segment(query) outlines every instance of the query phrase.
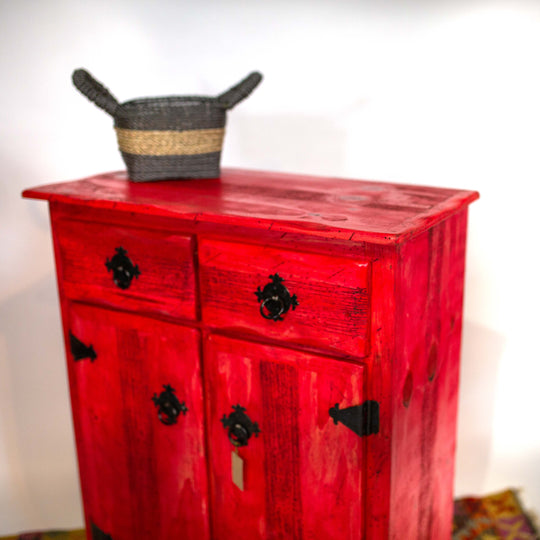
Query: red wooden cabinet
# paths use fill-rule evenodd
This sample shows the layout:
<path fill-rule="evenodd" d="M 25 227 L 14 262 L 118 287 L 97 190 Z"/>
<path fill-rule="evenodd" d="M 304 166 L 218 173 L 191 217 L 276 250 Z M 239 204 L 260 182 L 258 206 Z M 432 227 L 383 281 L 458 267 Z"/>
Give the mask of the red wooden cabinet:
<path fill-rule="evenodd" d="M 478 197 L 475 192 L 225 169 L 220 179 L 132 184 L 120 172 L 27 190 L 24 194 L 50 203 L 81 484 L 89 540 L 256 539 L 356 540 L 365 539 L 448 539 L 450 535 L 467 211 L 467 205 Z"/>

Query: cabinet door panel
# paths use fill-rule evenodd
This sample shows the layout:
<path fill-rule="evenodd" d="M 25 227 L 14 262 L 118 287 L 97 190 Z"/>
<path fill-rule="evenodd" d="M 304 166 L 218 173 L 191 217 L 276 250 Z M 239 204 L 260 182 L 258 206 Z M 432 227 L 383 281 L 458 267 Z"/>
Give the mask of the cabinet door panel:
<path fill-rule="evenodd" d="M 261 538 L 268 539 L 304 539 L 345 540 L 360 539 L 362 535 L 362 459 L 363 439 L 343 424 L 335 424 L 328 411 L 337 404 L 342 408 L 361 404 L 363 393 L 363 367 L 277 347 L 264 346 L 218 336 L 210 336 L 205 343 L 206 362 L 205 375 L 212 399 L 209 403 L 210 456 L 213 505 L 213 529 L 216 540 Z M 231 458 L 234 447 L 228 437 L 227 419 L 237 405 L 241 406 L 251 422 L 256 423 L 261 432 L 249 437 L 247 445 L 238 448 L 238 454 L 243 461 L 244 491 L 233 482 Z"/>
<path fill-rule="evenodd" d="M 94 524 L 115 540 L 165 540 L 182 537 L 208 539 L 208 522 L 206 464 L 204 447 L 202 387 L 199 354 L 199 331 L 145 318 L 82 305 L 72 304 L 69 309 L 69 332 L 86 346 L 91 346 L 96 356 L 76 361 L 68 348 L 68 360 L 76 437 L 79 457 L 81 482 L 88 527 Z M 152 399 L 155 394 L 160 395 L 164 385 L 170 385 L 179 401 L 184 402 L 188 411 L 178 416 L 176 423 L 165 425 L 158 417 L 158 410 Z"/>

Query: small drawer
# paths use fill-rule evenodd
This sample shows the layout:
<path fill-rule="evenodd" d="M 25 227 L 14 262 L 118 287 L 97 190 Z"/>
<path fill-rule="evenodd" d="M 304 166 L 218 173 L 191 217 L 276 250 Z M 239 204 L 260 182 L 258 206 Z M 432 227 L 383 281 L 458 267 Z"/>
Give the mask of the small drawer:
<path fill-rule="evenodd" d="M 202 316 L 205 324 L 223 329 L 255 333 L 268 338 L 360 356 L 368 354 L 369 287 L 370 263 L 319 255 L 296 252 L 261 246 L 246 245 L 212 240 L 202 240 L 199 244 L 199 255 L 201 282 Z"/>
<path fill-rule="evenodd" d="M 160 314 L 187 319 L 196 319 L 195 280 L 192 237 L 165 231 L 156 231 L 113 225 L 60 219 L 52 223 L 56 240 L 59 274 L 64 294 L 68 298 L 111 306 L 126 310 L 152 314 Z"/>

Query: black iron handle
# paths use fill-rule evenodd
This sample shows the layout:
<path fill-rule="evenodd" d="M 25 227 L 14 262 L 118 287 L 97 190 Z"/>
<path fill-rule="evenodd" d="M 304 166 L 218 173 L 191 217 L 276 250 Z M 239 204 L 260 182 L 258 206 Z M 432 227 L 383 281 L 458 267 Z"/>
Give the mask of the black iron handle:
<path fill-rule="evenodd" d="M 126 290 L 131 284 L 132 280 L 140 275 L 140 271 L 138 265 L 134 265 L 130 258 L 128 257 L 127 252 L 122 246 L 116 248 L 116 254 L 111 259 L 107 258 L 105 265 L 108 271 L 112 271 L 113 282 L 121 289 Z"/>
<path fill-rule="evenodd" d="M 259 426 L 256 422 L 252 422 L 250 418 L 245 413 L 246 409 L 238 404 L 236 406 L 232 406 L 233 412 L 228 415 L 225 414 L 221 420 L 224 428 L 228 430 L 228 437 L 231 443 L 236 447 L 248 446 L 248 442 L 252 435 L 258 436 L 260 432 Z"/>
<path fill-rule="evenodd" d="M 266 319 L 277 321 L 283 319 L 283 315 L 287 313 L 290 309 L 294 310 L 299 305 L 296 294 L 291 295 L 287 288 L 283 284 L 283 279 L 277 273 L 268 277 L 272 281 L 265 285 L 263 289 L 259 286 L 255 293 L 260 303 L 259 313 Z"/>
<path fill-rule="evenodd" d="M 184 402 L 179 401 L 175 393 L 175 389 L 168 385 L 163 385 L 164 391 L 158 395 L 155 393 L 152 400 L 157 408 L 159 421 L 166 425 L 172 425 L 177 423 L 178 416 L 181 414 L 185 415 L 188 410 Z"/>

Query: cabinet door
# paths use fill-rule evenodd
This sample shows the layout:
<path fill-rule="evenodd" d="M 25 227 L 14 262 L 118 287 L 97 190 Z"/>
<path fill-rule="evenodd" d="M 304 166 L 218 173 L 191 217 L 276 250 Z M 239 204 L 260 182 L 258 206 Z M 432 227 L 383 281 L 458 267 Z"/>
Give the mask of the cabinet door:
<path fill-rule="evenodd" d="M 82 489 L 88 528 L 109 535 L 114 540 L 168 540 L 179 537 L 208 539 L 208 502 L 205 452 L 204 448 L 202 387 L 199 352 L 200 342 L 198 331 L 138 316 L 73 303 L 69 308 L 68 319 L 67 353 Z M 158 399 L 164 392 L 171 406 Z M 161 410 L 153 400 L 161 402 Z"/>
<path fill-rule="evenodd" d="M 363 366 L 280 348 L 255 344 L 213 335 L 205 341 L 205 375 L 212 399 L 208 402 L 213 537 L 217 540 L 287 539 L 358 540 L 362 537 L 363 511 L 362 497 L 363 439 L 349 427 L 332 419 L 330 412 L 360 405 L 363 397 Z M 235 423 L 251 433 L 246 446 L 235 447 L 228 437 L 239 443 L 234 431 L 228 432 Z M 236 414 L 248 416 L 241 419 Z"/>

